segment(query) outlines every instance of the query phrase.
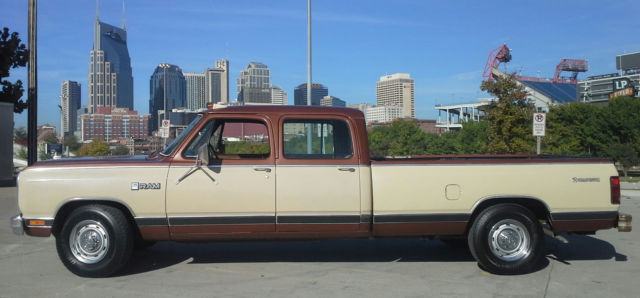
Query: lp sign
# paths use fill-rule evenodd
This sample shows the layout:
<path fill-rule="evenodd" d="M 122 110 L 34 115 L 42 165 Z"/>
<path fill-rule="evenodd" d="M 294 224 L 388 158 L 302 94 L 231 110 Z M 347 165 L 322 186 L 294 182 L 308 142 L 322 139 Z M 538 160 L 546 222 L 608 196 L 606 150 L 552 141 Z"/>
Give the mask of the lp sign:
<path fill-rule="evenodd" d="M 533 118 L 533 135 L 536 136 L 545 136 L 546 120 L 546 114 L 544 113 L 534 113 Z"/>

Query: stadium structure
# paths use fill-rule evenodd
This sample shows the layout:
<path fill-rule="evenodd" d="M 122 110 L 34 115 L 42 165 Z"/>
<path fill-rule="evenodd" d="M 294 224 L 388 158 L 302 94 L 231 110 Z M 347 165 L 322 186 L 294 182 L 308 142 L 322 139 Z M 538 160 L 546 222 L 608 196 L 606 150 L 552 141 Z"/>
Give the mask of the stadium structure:
<path fill-rule="evenodd" d="M 605 105 L 614 97 L 625 96 L 640 98 L 640 52 L 635 52 L 616 56 L 616 65 L 617 73 L 613 73 L 601 75 L 591 76 L 585 80 L 578 82 L 578 101 L 592 104 Z"/>
<path fill-rule="evenodd" d="M 560 61 L 555 70 L 555 74 L 553 78 L 541 78 L 516 75 L 517 82 L 523 86 L 528 94 L 527 98 L 533 103 L 538 111 L 548 111 L 550 106 L 577 101 L 577 85 L 578 81 L 577 77 L 579 73 L 588 71 L 588 64 L 586 60 L 568 59 L 565 58 Z M 491 80 L 496 78 L 496 76 L 503 76 L 506 74 L 499 70 L 499 64 L 511 61 L 511 51 L 505 43 L 503 45 L 491 51 L 487 59 L 484 70 L 483 75 L 484 80 Z M 563 76 L 563 72 L 569 72 L 571 76 Z"/>

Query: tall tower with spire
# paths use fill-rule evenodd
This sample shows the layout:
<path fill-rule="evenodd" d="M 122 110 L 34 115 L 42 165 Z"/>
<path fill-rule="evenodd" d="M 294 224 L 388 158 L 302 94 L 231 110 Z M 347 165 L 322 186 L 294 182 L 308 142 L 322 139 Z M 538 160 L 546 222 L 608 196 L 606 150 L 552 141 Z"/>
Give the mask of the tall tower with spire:
<path fill-rule="evenodd" d="M 98 107 L 124 107 L 133 110 L 133 81 L 131 65 L 127 45 L 127 32 L 123 16 L 123 27 L 119 28 L 112 25 L 100 22 L 99 16 L 98 3 L 96 3 L 96 16 L 94 26 L 94 42 L 93 49 L 90 53 L 89 73 L 88 82 L 88 91 L 89 113 L 95 113 Z"/>

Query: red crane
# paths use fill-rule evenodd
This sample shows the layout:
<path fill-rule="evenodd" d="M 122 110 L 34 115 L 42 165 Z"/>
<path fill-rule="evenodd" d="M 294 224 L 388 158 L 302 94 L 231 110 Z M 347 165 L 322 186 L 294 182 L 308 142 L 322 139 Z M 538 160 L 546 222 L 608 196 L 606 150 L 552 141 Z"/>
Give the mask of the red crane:
<path fill-rule="evenodd" d="M 577 78 L 578 72 L 584 72 L 588 71 L 588 65 L 586 60 L 566 59 L 566 58 L 561 60 L 561 62 L 557 65 L 554 77 L 552 81 L 555 83 L 564 83 L 577 84 Z M 561 77 L 560 75 L 562 71 L 567 71 L 572 72 L 571 76 L 567 78 L 565 77 Z"/>
<path fill-rule="evenodd" d="M 584 72 L 588 71 L 588 64 L 586 60 L 568 59 L 564 58 L 556 67 L 554 78 L 550 79 L 516 75 L 517 80 L 559 83 L 576 84 L 577 82 L 577 77 L 579 72 Z M 505 63 L 511 61 L 512 57 L 509 49 L 504 43 L 503 45 L 491 51 L 487 59 L 483 74 L 484 81 L 494 79 L 493 69 L 497 69 L 500 63 Z M 571 77 L 562 77 L 560 76 L 563 71 L 572 72 Z"/>
<path fill-rule="evenodd" d="M 510 62 L 512 57 L 510 53 L 510 49 L 504 43 L 503 45 L 491 51 L 485 65 L 483 76 L 484 79 L 487 80 L 493 79 L 493 69 L 497 69 L 501 62 Z"/>

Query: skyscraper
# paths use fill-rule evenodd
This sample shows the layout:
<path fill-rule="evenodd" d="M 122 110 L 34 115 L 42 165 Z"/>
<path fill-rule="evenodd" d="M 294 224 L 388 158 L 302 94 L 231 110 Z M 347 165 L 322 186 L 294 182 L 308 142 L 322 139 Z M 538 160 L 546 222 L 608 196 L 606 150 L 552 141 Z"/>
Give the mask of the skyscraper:
<path fill-rule="evenodd" d="M 321 84 L 316 83 L 312 83 L 311 94 L 311 105 L 316 106 L 320 105 L 320 102 L 323 97 L 328 95 L 328 88 Z M 294 105 L 307 105 L 307 84 L 303 83 L 294 89 Z"/>
<path fill-rule="evenodd" d="M 248 66 L 241 72 L 241 76 L 237 80 L 238 101 L 242 101 L 248 103 L 266 103 L 271 101 L 270 96 L 270 70 L 266 65 L 258 62 L 250 62 Z"/>
<path fill-rule="evenodd" d="M 151 122 L 149 125 L 149 131 L 156 131 L 159 126 L 159 112 L 166 116 L 173 108 L 184 108 L 186 105 L 186 81 L 181 69 L 177 66 L 166 63 L 160 63 L 150 78 L 150 91 L 149 112 L 151 115 Z"/>
<path fill-rule="evenodd" d="M 344 107 L 346 106 L 346 102 L 336 97 L 327 95 L 328 96 L 325 96 L 321 99 L 320 104 L 322 106 L 329 106 L 340 107 Z"/>
<path fill-rule="evenodd" d="M 204 73 L 195 73 L 185 72 L 183 73 L 186 83 L 186 108 L 190 110 L 199 110 L 197 109 L 207 108 L 206 92 L 205 75 Z"/>
<path fill-rule="evenodd" d="M 88 94 L 89 112 L 94 114 L 98 107 L 126 107 L 133 111 L 133 81 L 131 65 L 127 45 L 127 32 L 125 27 L 120 28 L 104 23 L 100 22 L 97 14 L 94 26 L 94 42 L 93 49 L 90 53 L 90 65 L 88 83 Z"/>
<path fill-rule="evenodd" d="M 229 103 L 229 61 L 225 59 L 215 61 L 215 68 L 223 71 L 220 75 L 220 97 L 218 101 L 224 103 Z"/>
<path fill-rule="evenodd" d="M 415 118 L 414 99 L 414 81 L 408 73 L 396 73 L 396 74 L 381 76 L 379 81 L 376 84 L 377 105 L 380 106 L 391 106 L 389 105 L 397 106 L 402 108 L 402 117 L 408 117 Z"/>
<path fill-rule="evenodd" d="M 62 111 L 61 120 L 61 136 L 73 134 L 73 132 L 77 130 L 77 111 L 80 107 L 81 101 L 81 85 L 74 81 L 64 81 L 61 86 L 61 107 Z"/>
<path fill-rule="evenodd" d="M 271 104 L 278 105 L 287 105 L 288 103 L 287 97 L 287 93 L 277 86 L 273 86 L 270 88 L 271 92 Z"/>

